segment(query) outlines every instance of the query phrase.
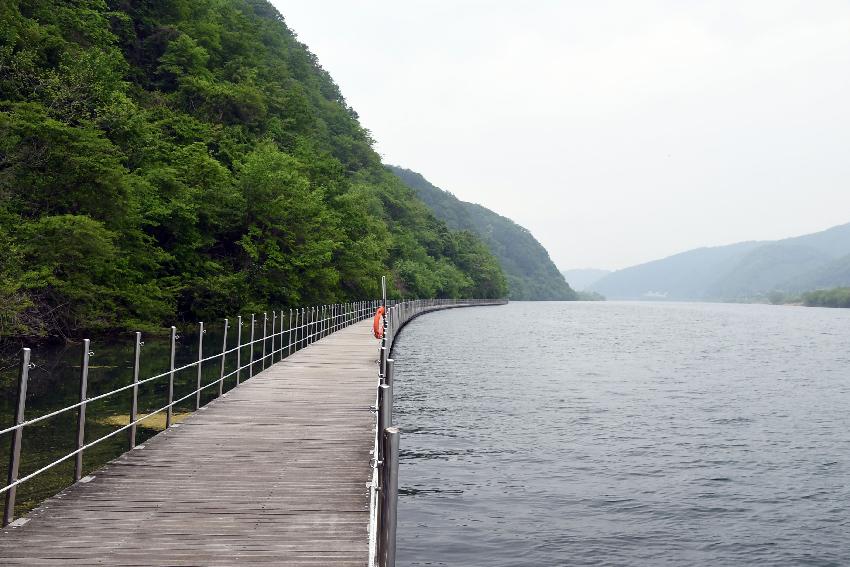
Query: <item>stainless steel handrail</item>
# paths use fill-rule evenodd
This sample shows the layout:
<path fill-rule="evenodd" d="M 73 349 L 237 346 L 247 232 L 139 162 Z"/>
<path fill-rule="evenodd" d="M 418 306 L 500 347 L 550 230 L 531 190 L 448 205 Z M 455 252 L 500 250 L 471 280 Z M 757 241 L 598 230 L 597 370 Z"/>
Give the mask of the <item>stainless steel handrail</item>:
<path fill-rule="evenodd" d="M 336 304 L 333 310 L 326 306 L 314 306 L 308 309 L 313 315 L 307 319 L 303 316 L 308 308 L 301 308 L 300 324 L 292 325 L 292 308 L 289 317 L 290 325 L 283 329 L 284 311 L 279 311 L 280 330 L 256 339 L 253 333 L 250 341 L 241 343 L 241 325 L 236 345 L 228 349 L 226 341 L 227 325 L 221 352 L 203 358 L 203 340 L 199 341 L 199 358 L 178 368 L 173 366 L 175 330 L 172 326 L 171 369 L 153 376 L 138 380 L 138 357 L 135 362 L 134 382 L 96 396 L 87 397 L 85 387 L 81 387 L 81 398 L 78 402 L 28 420 L 24 419 L 26 400 L 26 388 L 31 367 L 31 350 L 27 348 L 21 350 L 21 362 L 17 393 L 19 399 L 13 425 L 0 431 L 0 435 L 12 433 L 13 439 L 10 445 L 9 464 L 7 483 L 0 490 L 0 496 L 5 494 L 4 527 L 14 519 L 16 487 L 76 456 L 77 463 L 73 480 L 79 480 L 82 463 L 81 457 L 84 451 L 127 430 L 131 432 L 130 449 L 135 448 L 136 426 L 143 421 L 162 412 L 170 413 L 174 407 L 211 387 L 219 385 L 221 394 L 224 381 L 248 369 L 251 376 L 261 373 L 253 370 L 258 363 L 264 368 L 286 357 L 316 341 L 363 319 L 378 305 L 377 299 L 371 301 Z M 29 474 L 18 478 L 22 435 L 25 428 L 73 410 L 78 410 L 78 445 L 76 449 Z M 134 420 L 139 386 L 168 377 L 173 387 L 173 377 L 179 373 L 194 368 L 202 369 L 204 363 L 221 360 L 221 371 L 218 378 L 206 384 L 198 383 L 199 387 L 176 400 L 171 399 L 165 406 Z M 130 422 L 94 440 L 84 444 L 85 425 L 84 412 L 87 405 L 128 390 L 133 390 L 133 403 Z M 227 356 L 237 352 L 237 367 L 231 372 L 224 372 Z M 87 380 L 88 364 L 83 364 L 80 384 L 85 385 Z M 83 343 L 84 361 L 88 360 L 90 342 L 86 339 Z M 250 348 L 249 362 L 242 364 L 241 354 L 245 348 Z M 263 344 L 263 356 L 254 359 L 257 344 Z M 140 333 L 136 333 L 137 349 L 142 345 Z M 267 342 L 272 340 L 272 347 L 266 351 Z M 199 333 L 203 333 L 203 323 L 199 323 Z M 166 429 L 173 426 L 168 418 Z M 273 319 L 279 318 L 276 310 Z M 169 388 L 169 399 L 173 390 Z M 252 324 L 256 320 L 252 314 Z"/>
<path fill-rule="evenodd" d="M 398 493 L 398 476 L 400 431 L 393 425 L 392 412 L 393 402 L 394 360 L 389 357 L 396 337 L 402 328 L 412 320 L 425 313 L 447 309 L 463 307 L 505 305 L 507 300 L 472 299 L 458 300 L 435 299 L 394 302 L 384 299 L 385 308 L 382 324 L 384 330 L 379 352 L 378 367 L 378 381 L 375 406 L 375 435 L 373 447 L 372 472 L 370 486 L 370 546 L 369 567 L 395 567 L 396 533 Z"/>

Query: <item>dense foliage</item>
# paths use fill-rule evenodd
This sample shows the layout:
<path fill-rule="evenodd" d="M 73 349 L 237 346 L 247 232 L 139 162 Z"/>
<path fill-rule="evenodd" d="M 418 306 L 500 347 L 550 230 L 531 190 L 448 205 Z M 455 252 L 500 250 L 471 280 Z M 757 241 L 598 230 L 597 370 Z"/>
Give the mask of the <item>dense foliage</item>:
<path fill-rule="evenodd" d="M 391 165 L 389 169 L 408 185 L 412 187 L 438 218 L 445 221 L 451 228 L 472 231 L 482 239 L 493 254 L 497 256 L 507 277 L 510 298 L 517 300 L 576 300 L 577 295 L 551 260 L 546 250 L 527 229 L 500 215 L 480 205 L 461 201 L 452 194 L 431 184 L 421 174 Z"/>
<path fill-rule="evenodd" d="M 803 303 L 808 306 L 832 307 L 841 308 L 850 308 L 850 286 L 830 289 L 813 291 L 802 294 L 802 299 Z"/>
<path fill-rule="evenodd" d="M 506 281 L 496 260 L 473 234 L 449 230 L 406 186 L 383 168 L 369 137 L 331 79 L 266 0 L 62 0 L 6 0 L 0 4 L 0 247 L 0 334 L 71 334 L 84 330 L 157 326 L 174 318 L 207 319 L 238 311 L 375 296 L 380 275 L 391 270 L 394 296 L 504 296 Z"/>

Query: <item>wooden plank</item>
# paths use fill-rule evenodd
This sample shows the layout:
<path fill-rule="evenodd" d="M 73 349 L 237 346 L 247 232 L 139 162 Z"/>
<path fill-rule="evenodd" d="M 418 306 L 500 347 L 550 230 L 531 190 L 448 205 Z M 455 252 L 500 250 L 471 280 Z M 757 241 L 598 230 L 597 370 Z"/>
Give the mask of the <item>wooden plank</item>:
<path fill-rule="evenodd" d="M 6 527 L 0 534 L 0 565 L 220 565 L 365 566 L 368 561 L 368 546 L 370 462 L 375 420 L 370 408 L 376 397 L 378 344 L 372 337 L 368 320 L 334 333 L 266 370 L 189 417 L 179 427 L 169 429 L 96 471 L 92 481 L 76 484 L 40 505 L 19 527 Z"/>

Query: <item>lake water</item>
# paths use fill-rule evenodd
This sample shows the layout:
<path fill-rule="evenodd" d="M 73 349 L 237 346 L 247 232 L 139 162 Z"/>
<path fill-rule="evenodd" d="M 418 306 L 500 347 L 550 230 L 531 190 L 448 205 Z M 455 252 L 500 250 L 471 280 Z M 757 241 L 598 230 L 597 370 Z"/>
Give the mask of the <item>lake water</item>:
<path fill-rule="evenodd" d="M 402 428 L 398 560 L 400 566 L 714 565 L 849 565 L 850 556 L 850 311 L 784 306 L 664 303 L 514 303 L 504 307 L 460 309 L 420 317 L 401 332 L 396 345 L 396 422 Z"/>

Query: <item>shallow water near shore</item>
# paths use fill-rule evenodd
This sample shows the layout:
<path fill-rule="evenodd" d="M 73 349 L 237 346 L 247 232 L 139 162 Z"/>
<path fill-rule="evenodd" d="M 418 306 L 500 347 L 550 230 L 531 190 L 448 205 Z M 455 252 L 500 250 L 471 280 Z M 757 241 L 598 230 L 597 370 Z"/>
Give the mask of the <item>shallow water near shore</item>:
<path fill-rule="evenodd" d="M 850 412 L 850 310 L 758 305 L 664 303 L 513 303 L 508 306 L 451 310 L 418 318 L 403 330 L 396 343 L 395 421 L 402 428 L 398 541 L 399 566 L 724 565 L 850 565 Z"/>

